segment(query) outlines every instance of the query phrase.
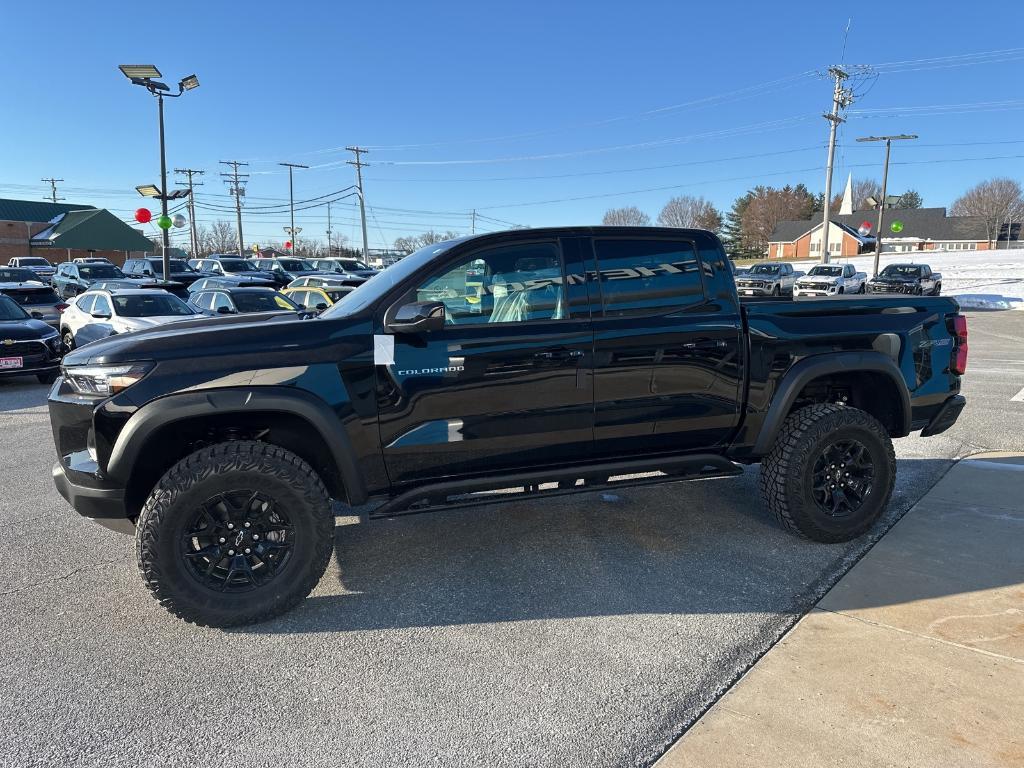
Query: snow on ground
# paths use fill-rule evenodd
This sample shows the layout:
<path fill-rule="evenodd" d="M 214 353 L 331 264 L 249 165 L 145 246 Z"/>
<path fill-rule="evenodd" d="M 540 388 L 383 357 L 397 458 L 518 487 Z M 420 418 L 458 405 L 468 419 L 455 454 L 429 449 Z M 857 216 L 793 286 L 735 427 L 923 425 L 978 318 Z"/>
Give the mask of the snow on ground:
<path fill-rule="evenodd" d="M 1024 310 L 1024 249 L 1007 249 L 1009 250 L 894 253 L 883 253 L 880 263 L 880 270 L 889 264 L 913 262 L 929 264 L 933 270 L 942 273 L 942 294 L 956 297 L 964 309 L 1007 309 Z M 871 275 L 873 270 L 873 255 L 848 259 L 859 270 Z"/>

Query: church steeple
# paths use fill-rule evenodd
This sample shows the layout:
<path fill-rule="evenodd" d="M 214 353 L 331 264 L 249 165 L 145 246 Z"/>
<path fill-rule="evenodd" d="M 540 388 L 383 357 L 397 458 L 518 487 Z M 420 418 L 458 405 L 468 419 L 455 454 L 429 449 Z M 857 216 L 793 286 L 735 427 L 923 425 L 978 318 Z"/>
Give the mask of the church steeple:
<path fill-rule="evenodd" d="M 850 173 L 846 184 L 839 213 L 840 215 L 851 214 L 854 212 L 853 203 L 854 205 L 852 187 L 852 173 Z"/>

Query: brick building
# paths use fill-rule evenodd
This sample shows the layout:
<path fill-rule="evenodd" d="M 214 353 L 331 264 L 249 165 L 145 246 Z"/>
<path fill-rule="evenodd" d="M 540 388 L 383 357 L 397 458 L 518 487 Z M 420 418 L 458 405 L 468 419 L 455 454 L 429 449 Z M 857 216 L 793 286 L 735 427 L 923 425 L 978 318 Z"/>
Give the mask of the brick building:
<path fill-rule="evenodd" d="M 917 209 L 886 209 L 883 222 L 882 250 L 889 253 L 940 250 L 948 251 L 989 249 L 988 236 L 984 219 L 972 216 L 947 216 L 945 208 L 921 208 Z M 837 214 L 830 217 L 829 238 L 829 253 L 833 256 L 848 257 L 875 251 L 874 227 L 877 223 L 877 210 L 864 210 L 846 214 Z M 779 221 L 769 238 L 767 255 L 771 258 L 820 258 L 822 253 L 822 235 L 823 223 L 820 216 L 809 220 Z M 1018 247 L 1021 223 L 1013 223 L 1010 247 Z M 997 247 L 1006 247 L 1007 229 L 1005 224 L 999 234 Z M 872 226 L 872 233 L 866 237 L 859 234 L 858 230 L 864 221 Z M 891 231 L 890 226 L 895 221 L 902 223 L 902 229 L 897 233 Z"/>
<path fill-rule="evenodd" d="M 103 257 L 118 265 L 131 256 L 138 257 L 152 250 L 152 244 L 143 234 L 124 223 L 108 211 L 86 205 L 5 199 L 0 199 L 0 264 L 6 264 L 11 257 L 40 256 L 56 263 L 80 257 Z"/>

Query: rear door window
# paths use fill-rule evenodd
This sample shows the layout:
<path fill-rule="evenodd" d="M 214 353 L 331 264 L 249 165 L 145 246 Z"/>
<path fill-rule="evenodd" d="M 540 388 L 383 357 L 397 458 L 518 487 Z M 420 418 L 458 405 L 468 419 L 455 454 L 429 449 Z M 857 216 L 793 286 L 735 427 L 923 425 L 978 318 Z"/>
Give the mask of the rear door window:
<path fill-rule="evenodd" d="M 597 277 L 605 316 L 619 316 L 670 312 L 703 303 L 705 298 L 697 254 L 692 244 L 686 242 L 651 239 L 624 239 L 594 239 L 594 248 L 598 264 Z"/>

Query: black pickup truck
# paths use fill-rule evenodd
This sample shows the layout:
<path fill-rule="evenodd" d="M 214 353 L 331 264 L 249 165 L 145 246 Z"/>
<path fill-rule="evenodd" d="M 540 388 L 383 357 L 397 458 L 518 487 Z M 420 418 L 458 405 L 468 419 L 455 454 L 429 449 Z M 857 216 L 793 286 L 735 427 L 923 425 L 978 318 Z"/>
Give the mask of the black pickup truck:
<path fill-rule="evenodd" d="M 48 401 L 59 460 L 52 471 L 58 490 L 82 515 L 136 536 L 138 562 L 147 586 L 167 609 L 191 622 L 221 627 L 266 619 L 299 603 L 319 581 L 330 558 L 338 503 L 368 518 L 604 488 L 738 474 L 743 464 L 761 463 L 760 482 L 767 508 L 790 531 L 825 543 L 847 540 L 865 532 L 886 508 L 894 483 L 893 437 L 937 434 L 953 425 L 966 401 L 958 394 L 967 356 L 966 323 L 953 299 L 913 296 L 740 303 L 721 242 L 707 231 L 682 229 L 581 227 L 525 230 L 462 238 L 425 247 L 376 276 L 315 319 L 228 317 L 184 322 L 98 341 L 68 354 Z"/>

